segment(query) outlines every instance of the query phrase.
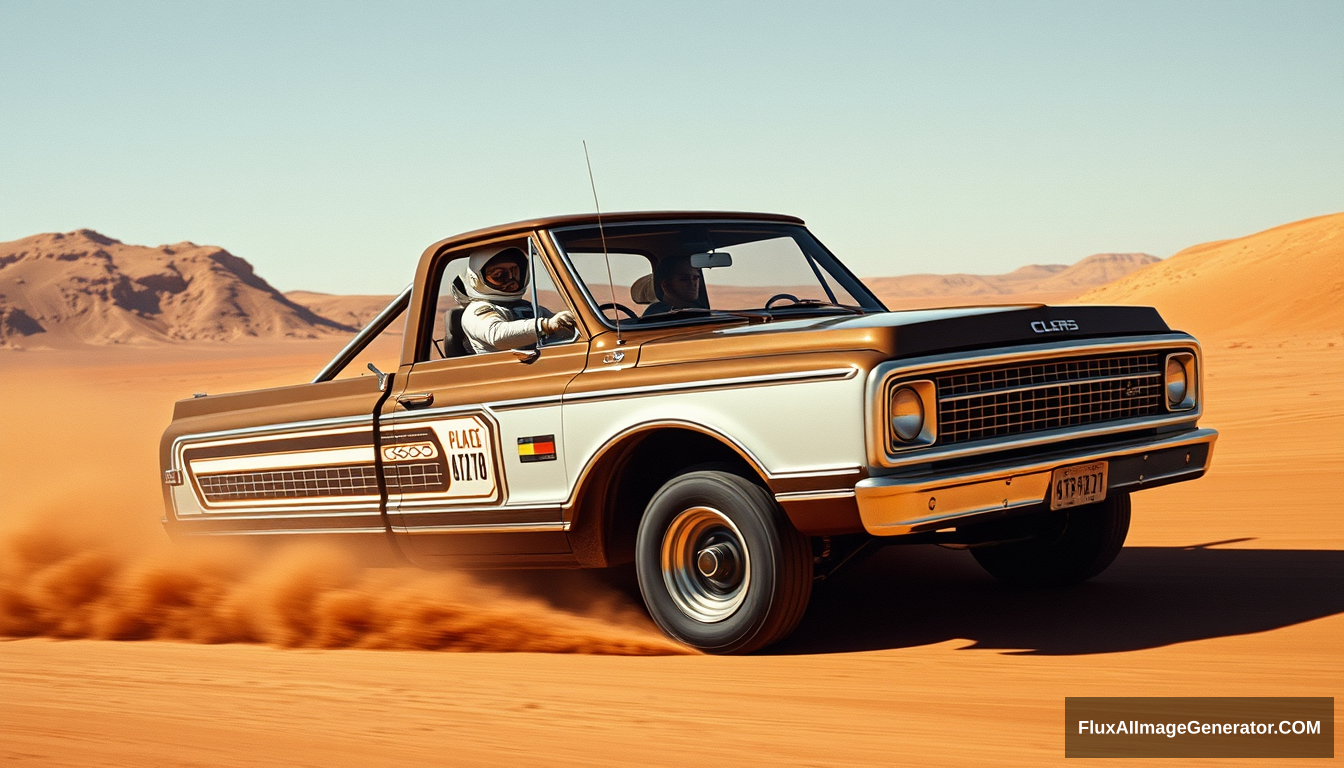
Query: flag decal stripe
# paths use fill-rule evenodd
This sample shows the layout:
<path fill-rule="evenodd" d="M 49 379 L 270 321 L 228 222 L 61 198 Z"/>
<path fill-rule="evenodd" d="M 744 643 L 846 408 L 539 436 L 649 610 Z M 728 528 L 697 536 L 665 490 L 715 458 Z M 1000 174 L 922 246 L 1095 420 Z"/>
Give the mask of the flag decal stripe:
<path fill-rule="evenodd" d="M 539 435 L 518 438 L 518 454 L 521 461 L 526 463 L 557 460 L 554 435 Z"/>

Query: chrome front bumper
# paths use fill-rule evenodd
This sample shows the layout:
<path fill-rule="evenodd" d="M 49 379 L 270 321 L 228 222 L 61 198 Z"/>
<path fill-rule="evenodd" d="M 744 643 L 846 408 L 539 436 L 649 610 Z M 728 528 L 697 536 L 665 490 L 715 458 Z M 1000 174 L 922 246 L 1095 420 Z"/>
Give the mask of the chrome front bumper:
<path fill-rule="evenodd" d="M 1026 459 L 956 472 L 894 477 L 870 477 L 857 483 L 855 493 L 861 520 L 869 534 L 887 536 L 949 528 L 1044 504 L 1053 471 L 1059 467 L 1105 460 L 1109 462 L 1107 494 L 1124 493 L 1197 478 L 1207 471 L 1218 432 L 1211 429 L 1198 430 L 1052 454 L 1046 459 Z"/>

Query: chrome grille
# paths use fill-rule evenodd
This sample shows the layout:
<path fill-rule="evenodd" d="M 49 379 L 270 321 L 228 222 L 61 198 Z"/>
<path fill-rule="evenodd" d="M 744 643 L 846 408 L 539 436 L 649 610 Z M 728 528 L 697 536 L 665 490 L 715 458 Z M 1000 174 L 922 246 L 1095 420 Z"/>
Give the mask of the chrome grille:
<path fill-rule="evenodd" d="M 1162 352 L 1140 354 L 1062 359 L 949 372 L 935 377 L 938 391 L 938 443 L 949 444 L 1159 414 L 1162 403 Z"/>

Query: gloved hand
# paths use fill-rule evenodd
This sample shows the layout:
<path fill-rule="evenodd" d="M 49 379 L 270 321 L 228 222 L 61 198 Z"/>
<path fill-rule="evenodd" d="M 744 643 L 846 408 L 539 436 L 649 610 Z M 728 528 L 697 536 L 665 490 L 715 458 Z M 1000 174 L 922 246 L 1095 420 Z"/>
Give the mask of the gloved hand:
<path fill-rule="evenodd" d="M 575 328 L 576 322 L 573 313 L 568 310 L 563 310 L 550 317 L 544 318 L 541 321 L 542 329 L 547 336 L 552 335 L 563 329 L 567 330 Z"/>

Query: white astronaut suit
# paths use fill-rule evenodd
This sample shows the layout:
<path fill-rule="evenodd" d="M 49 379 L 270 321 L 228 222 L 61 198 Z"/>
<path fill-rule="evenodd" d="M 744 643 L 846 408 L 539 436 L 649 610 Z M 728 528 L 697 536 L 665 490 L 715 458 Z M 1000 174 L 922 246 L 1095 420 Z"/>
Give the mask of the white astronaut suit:
<path fill-rule="evenodd" d="M 495 247 L 478 250 L 469 256 L 463 282 L 468 303 L 460 321 L 468 344 L 476 354 L 533 347 L 541 340 L 575 326 L 574 316 L 567 309 L 554 314 L 543 307 L 539 307 L 539 316 L 534 315 L 532 304 L 526 297 L 528 261 L 520 249 L 512 247 Z M 510 263 L 517 264 L 517 279 L 487 279 L 486 275 Z"/>

